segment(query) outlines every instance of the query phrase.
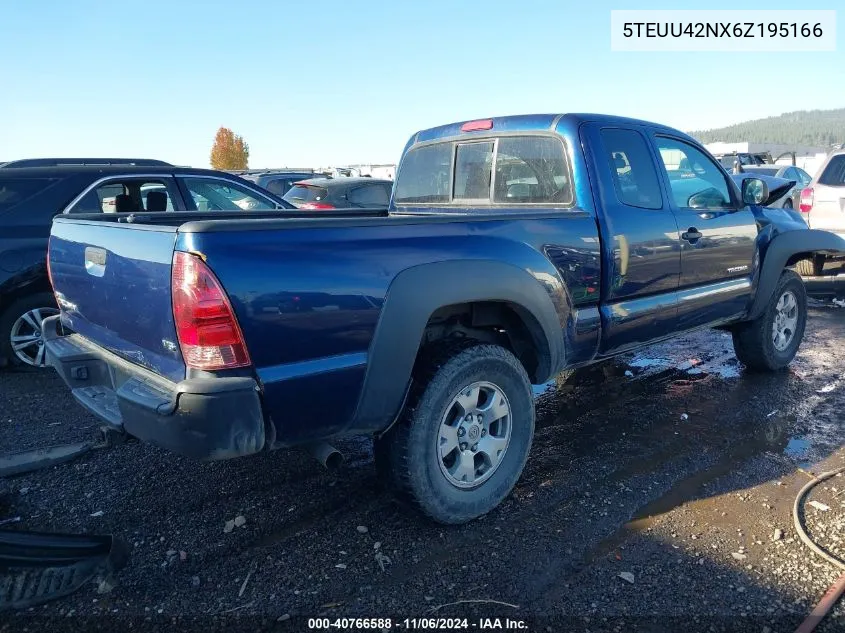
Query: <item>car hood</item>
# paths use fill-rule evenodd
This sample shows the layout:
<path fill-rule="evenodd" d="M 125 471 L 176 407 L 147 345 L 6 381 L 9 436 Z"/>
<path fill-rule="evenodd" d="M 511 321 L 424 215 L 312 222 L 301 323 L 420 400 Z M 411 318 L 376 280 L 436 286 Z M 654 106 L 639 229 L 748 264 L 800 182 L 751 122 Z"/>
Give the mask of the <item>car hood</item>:
<path fill-rule="evenodd" d="M 760 174 L 755 174 L 751 172 L 746 172 L 737 174 L 730 174 L 738 186 L 741 190 L 742 182 L 745 178 L 756 178 L 761 180 L 766 183 L 769 189 L 769 197 L 759 206 L 766 206 L 770 205 L 789 192 L 795 185 L 797 181 Z"/>

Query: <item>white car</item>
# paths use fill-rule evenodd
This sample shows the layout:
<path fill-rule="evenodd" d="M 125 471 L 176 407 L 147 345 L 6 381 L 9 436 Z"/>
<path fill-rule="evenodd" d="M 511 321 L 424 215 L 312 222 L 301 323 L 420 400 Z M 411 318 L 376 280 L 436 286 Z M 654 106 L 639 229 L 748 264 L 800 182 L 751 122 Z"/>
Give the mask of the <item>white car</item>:
<path fill-rule="evenodd" d="M 845 239 L 845 148 L 831 152 L 815 176 L 800 192 L 799 210 L 810 228 L 830 231 Z M 823 255 L 799 263 L 798 269 L 801 274 L 806 276 L 822 274 L 826 260 Z"/>

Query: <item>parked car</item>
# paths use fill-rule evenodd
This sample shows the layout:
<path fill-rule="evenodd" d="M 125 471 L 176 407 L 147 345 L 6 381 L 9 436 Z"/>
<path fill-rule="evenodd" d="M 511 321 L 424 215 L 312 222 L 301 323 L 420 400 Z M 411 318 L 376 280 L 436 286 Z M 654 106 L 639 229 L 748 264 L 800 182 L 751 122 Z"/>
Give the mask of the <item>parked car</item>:
<path fill-rule="evenodd" d="M 841 237 L 845 237 L 845 149 L 839 149 L 830 154 L 817 172 L 816 176 L 800 191 L 798 208 L 810 228 L 833 232 Z M 825 264 L 834 260 L 841 262 L 842 258 L 817 253 L 799 263 L 798 270 L 805 276 L 823 276 Z"/>
<path fill-rule="evenodd" d="M 771 208 L 781 208 L 789 210 L 794 209 L 790 197 L 792 191 L 798 188 L 796 185 L 796 181 L 767 175 L 764 173 L 756 173 L 756 170 L 753 172 L 730 173 L 732 177 L 737 184 L 741 186 L 742 181 L 751 175 L 761 180 L 767 185 L 769 192 L 769 198 L 767 206 Z"/>
<path fill-rule="evenodd" d="M 766 152 L 749 153 L 747 152 L 733 152 L 724 154 L 715 154 L 714 156 L 726 170 L 731 171 L 738 162 L 742 166 L 766 165 L 774 162 L 770 153 Z"/>
<path fill-rule="evenodd" d="M 664 126 L 620 117 L 566 114 L 506 117 L 446 125 L 414 133 L 404 150 L 389 208 L 305 212 L 296 217 L 204 216 L 179 220 L 149 213 L 128 224 L 120 214 L 60 215 L 52 223 L 49 262 L 61 314 L 44 320 L 47 355 L 78 401 L 111 428 L 195 458 L 226 459 L 280 447 L 306 446 L 326 464 L 336 463 L 338 454 L 328 442 L 342 435 L 374 435 L 377 472 L 388 484 L 438 522 L 462 523 L 489 512 L 508 495 L 523 470 L 532 442 L 535 415 L 532 388 L 562 372 L 700 328 L 717 327 L 731 330 L 737 357 L 751 370 L 776 371 L 790 364 L 802 340 L 806 321 L 806 293 L 800 277 L 787 267 L 810 251 L 845 253 L 845 238 L 811 229 L 790 211 L 767 208 L 767 184 L 750 175 L 738 186 L 702 146 L 686 134 Z"/>
<path fill-rule="evenodd" d="M 339 178 L 314 178 L 298 182 L 284 195 L 284 199 L 300 209 L 326 210 L 337 208 L 384 208 L 389 204 L 393 181 L 363 177 L 343 177 Z"/>
<path fill-rule="evenodd" d="M 134 159 L 32 159 L 8 163 L 0 168 L 0 366 L 10 363 L 43 366 L 45 362 L 41 325 L 43 318 L 58 312 L 47 277 L 46 252 L 51 220 L 56 214 L 142 212 L 212 210 L 238 210 L 244 200 L 257 209 L 292 209 L 291 205 L 249 182 L 219 171 L 172 167 L 161 161 Z"/>
<path fill-rule="evenodd" d="M 313 170 L 261 170 L 257 171 L 248 171 L 238 174 L 243 178 L 251 181 L 279 197 L 283 197 L 290 189 L 294 184 L 302 180 L 315 177 Z"/>
<path fill-rule="evenodd" d="M 801 168 L 790 165 L 749 165 L 742 167 L 742 173 L 758 176 L 765 176 L 792 181 L 794 184 L 792 188 L 785 192 L 783 196 L 769 205 L 778 208 L 794 208 L 794 199 L 793 194 L 799 192 L 809 184 L 811 180 L 810 175 Z"/>

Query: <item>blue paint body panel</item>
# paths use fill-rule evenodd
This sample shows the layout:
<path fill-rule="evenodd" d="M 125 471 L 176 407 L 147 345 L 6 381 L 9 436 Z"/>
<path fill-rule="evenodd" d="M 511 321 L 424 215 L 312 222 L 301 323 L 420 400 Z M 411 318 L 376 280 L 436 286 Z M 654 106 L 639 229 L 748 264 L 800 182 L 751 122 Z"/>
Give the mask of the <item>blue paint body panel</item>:
<path fill-rule="evenodd" d="M 490 286 L 484 301 L 512 301 L 496 294 L 496 281 L 477 276 L 479 272 L 503 263 L 518 271 L 526 287 L 509 290 L 541 289 L 533 306 L 525 306 L 528 322 L 537 322 L 539 340 L 550 346 L 559 339 L 562 354 L 535 379 L 540 383 L 564 368 L 578 366 L 696 328 L 742 320 L 750 307 L 767 244 L 780 232 L 807 228 L 792 214 L 747 206 L 721 213 L 704 213 L 675 207 L 666 178 L 661 181 L 662 208 L 633 210 L 618 201 L 599 135 L 607 127 L 637 131 L 648 144 L 657 170 L 659 156 L 652 140 L 658 133 L 698 145 L 681 132 L 646 122 L 609 116 L 544 114 L 493 119 L 493 130 L 461 133 L 462 122 L 421 131 L 410 138 L 405 152 L 416 144 L 526 132 L 554 134 L 562 139 L 570 166 L 575 203 L 569 208 L 507 207 L 466 209 L 391 205 L 389 215 L 363 217 L 322 215 L 307 219 L 212 219 L 171 223 L 149 219 L 141 224 L 61 218 L 53 225 L 50 259 L 55 287 L 61 302 L 63 323 L 91 341 L 175 382 L 191 374 L 170 342 L 176 341 L 170 299 L 170 264 L 174 250 L 201 253 L 230 298 L 253 362 L 248 372 L 259 385 L 265 415 L 281 445 L 292 445 L 346 433 L 376 432 L 391 424 L 393 415 L 362 421 L 363 393 L 392 394 L 405 389 L 411 376 L 399 373 L 372 389 L 365 389 L 383 358 L 374 357 L 375 343 L 387 328 L 403 326 L 389 320 L 395 297 L 410 290 L 397 287 L 395 280 L 418 268 L 458 262 Z M 84 264 L 89 246 L 107 253 L 103 277 L 94 276 Z M 431 276 L 412 292 L 435 297 L 449 281 Z M 693 245 L 680 237 L 690 227 L 697 227 L 704 237 Z M 419 346 L 421 332 L 408 331 L 414 351 Z"/>

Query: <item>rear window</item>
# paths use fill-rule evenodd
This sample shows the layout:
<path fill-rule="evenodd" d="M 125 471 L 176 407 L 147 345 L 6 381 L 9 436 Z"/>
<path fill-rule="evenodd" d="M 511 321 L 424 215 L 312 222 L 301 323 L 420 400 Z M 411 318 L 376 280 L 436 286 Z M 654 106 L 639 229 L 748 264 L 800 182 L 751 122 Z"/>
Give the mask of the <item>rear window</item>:
<path fill-rule="evenodd" d="M 30 179 L 12 179 L 4 178 L 0 180 L 0 212 L 7 210 L 32 197 L 45 189 L 55 182 L 55 179 L 38 178 Z"/>
<path fill-rule="evenodd" d="M 748 174 L 759 174 L 767 176 L 775 177 L 780 170 L 780 168 L 758 168 L 746 170 Z M 786 175 L 783 177 L 787 177 Z"/>
<path fill-rule="evenodd" d="M 316 186 L 304 185 L 296 185 L 290 189 L 284 197 L 286 201 L 294 203 L 311 202 L 316 202 L 325 200 L 328 196 L 328 191 L 324 188 Z"/>
<path fill-rule="evenodd" d="M 842 154 L 833 156 L 818 180 L 819 184 L 830 186 L 845 186 L 845 155 Z"/>
<path fill-rule="evenodd" d="M 494 204 L 517 205 L 523 204 L 572 205 L 573 192 L 563 144 L 559 138 L 550 136 L 508 136 L 499 138 L 470 141 L 443 142 L 411 149 L 404 158 L 396 180 L 394 198 L 396 204 L 441 204 L 456 203 L 460 205 Z"/>

